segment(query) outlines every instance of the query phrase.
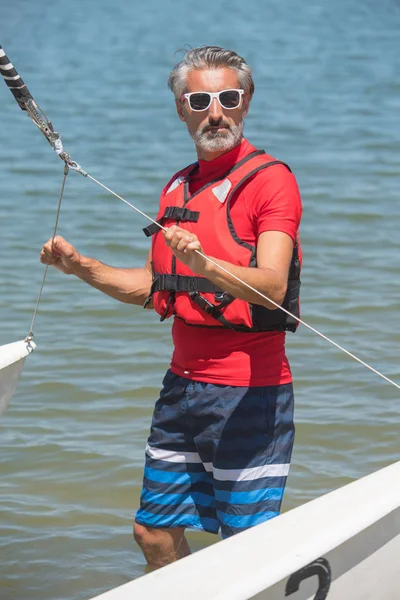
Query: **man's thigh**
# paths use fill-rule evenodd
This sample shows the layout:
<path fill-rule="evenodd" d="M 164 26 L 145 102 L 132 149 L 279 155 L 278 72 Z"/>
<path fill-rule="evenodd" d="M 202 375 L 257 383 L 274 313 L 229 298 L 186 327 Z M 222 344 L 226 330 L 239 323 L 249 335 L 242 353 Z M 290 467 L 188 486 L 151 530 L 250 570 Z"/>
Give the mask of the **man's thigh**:
<path fill-rule="evenodd" d="M 188 413 L 188 406 L 193 395 L 193 383 L 168 371 L 164 379 L 160 397 L 155 406 L 152 422 L 151 431 L 146 449 L 146 458 L 140 507 L 136 515 L 136 522 L 147 527 L 158 528 L 193 528 L 217 534 L 219 528 L 219 523 L 216 516 L 211 464 L 204 464 L 196 449 L 193 439 L 193 419 Z"/>
<path fill-rule="evenodd" d="M 213 461 L 213 478 L 217 517 L 220 523 L 223 537 L 227 537 L 272 518 L 279 514 L 289 469 L 294 439 L 293 406 L 294 402 L 292 384 L 251 388 L 237 388 L 240 397 L 221 429 L 219 438 L 215 446 Z"/>

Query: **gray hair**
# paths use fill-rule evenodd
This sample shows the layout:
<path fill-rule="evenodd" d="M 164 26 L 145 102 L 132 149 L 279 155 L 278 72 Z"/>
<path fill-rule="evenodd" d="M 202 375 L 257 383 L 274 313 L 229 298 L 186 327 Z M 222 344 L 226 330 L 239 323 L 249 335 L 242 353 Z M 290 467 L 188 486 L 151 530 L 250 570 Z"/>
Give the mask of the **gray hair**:
<path fill-rule="evenodd" d="M 177 100 L 186 90 L 186 78 L 188 73 L 193 70 L 198 70 L 222 68 L 229 68 L 235 71 L 238 76 L 239 84 L 251 97 L 254 91 L 254 84 L 251 69 L 242 57 L 233 51 L 216 46 L 205 46 L 186 50 L 183 60 L 174 66 L 170 74 L 168 80 L 168 86 L 172 91 Z"/>

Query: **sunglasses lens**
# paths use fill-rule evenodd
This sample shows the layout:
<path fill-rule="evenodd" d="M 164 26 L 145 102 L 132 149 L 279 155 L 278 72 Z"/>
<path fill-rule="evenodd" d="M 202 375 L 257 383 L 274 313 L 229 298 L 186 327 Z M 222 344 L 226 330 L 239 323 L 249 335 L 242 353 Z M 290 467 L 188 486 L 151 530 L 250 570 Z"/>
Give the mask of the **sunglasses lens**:
<path fill-rule="evenodd" d="M 238 108 L 240 101 L 240 93 L 236 90 L 229 90 L 221 92 L 219 97 L 221 105 L 225 108 L 229 109 Z"/>
<path fill-rule="evenodd" d="M 192 110 L 199 111 L 205 110 L 209 105 L 210 103 L 210 95 L 207 93 L 192 93 L 190 96 L 190 106 Z"/>

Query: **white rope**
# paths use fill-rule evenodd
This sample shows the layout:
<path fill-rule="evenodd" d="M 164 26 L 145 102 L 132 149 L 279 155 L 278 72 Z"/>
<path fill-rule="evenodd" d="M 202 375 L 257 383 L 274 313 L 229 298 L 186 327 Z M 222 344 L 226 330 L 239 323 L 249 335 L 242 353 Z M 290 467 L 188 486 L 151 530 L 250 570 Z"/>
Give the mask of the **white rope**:
<path fill-rule="evenodd" d="M 244 281 L 239 278 L 207 256 L 196 250 L 195 252 L 234 279 L 246 287 L 296 320 L 301 324 L 328 342 L 377 375 L 398 389 L 400 389 L 400 385 L 395 382 L 367 363 L 307 323 L 290 312 Z M 119 195 L 83 170 L 75 162 L 72 166 L 68 165 L 73 169 L 87 177 L 107 191 L 116 197 L 163 230 L 168 230 L 156 221 Z"/>
<path fill-rule="evenodd" d="M 400 389 L 400 385 L 396 383 L 368 364 L 322 333 L 301 319 L 297 317 L 275 302 L 248 284 L 208 257 L 196 250 L 196 252 L 239 282 L 257 294 L 283 311 L 290 316 L 296 319 L 300 323 L 318 335 L 355 360 L 399 389 Z"/>

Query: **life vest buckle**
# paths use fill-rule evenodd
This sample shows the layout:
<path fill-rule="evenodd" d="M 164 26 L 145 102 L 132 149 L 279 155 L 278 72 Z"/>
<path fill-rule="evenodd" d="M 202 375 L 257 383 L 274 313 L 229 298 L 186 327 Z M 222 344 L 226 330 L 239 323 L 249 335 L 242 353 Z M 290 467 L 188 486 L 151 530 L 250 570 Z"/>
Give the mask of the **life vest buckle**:
<path fill-rule="evenodd" d="M 208 314 L 212 316 L 213 312 L 217 309 L 217 307 L 196 291 L 192 291 L 194 292 L 189 292 L 189 295 L 194 302 L 203 310 Z"/>

